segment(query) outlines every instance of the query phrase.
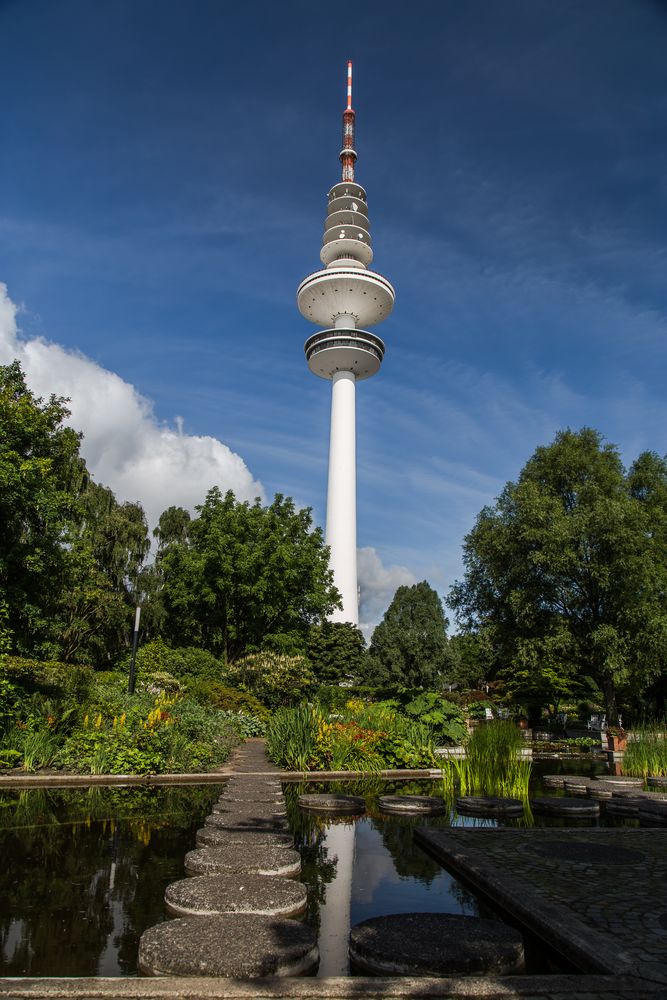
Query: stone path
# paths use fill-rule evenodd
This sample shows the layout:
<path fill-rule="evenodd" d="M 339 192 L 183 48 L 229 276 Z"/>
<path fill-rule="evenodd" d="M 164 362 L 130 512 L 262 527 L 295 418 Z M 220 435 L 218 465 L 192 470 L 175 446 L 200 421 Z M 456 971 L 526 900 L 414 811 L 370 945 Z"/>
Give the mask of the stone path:
<path fill-rule="evenodd" d="M 667 987 L 667 829 L 567 829 L 561 828 L 503 829 L 419 829 L 414 840 L 455 874 L 482 891 L 491 900 L 581 968 L 603 975 L 634 976 Z M 637 997 L 651 989 L 646 981 Z"/>

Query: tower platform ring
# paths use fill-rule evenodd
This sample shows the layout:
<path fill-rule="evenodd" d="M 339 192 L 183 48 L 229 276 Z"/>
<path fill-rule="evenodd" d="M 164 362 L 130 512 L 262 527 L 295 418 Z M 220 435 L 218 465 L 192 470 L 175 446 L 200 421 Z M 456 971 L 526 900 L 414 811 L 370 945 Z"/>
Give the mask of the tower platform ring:
<path fill-rule="evenodd" d="M 391 313 L 395 298 L 394 289 L 388 280 L 375 272 L 347 267 L 335 267 L 315 272 L 302 281 L 297 291 L 297 303 L 299 310 L 304 317 L 317 325 L 325 327 L 335 324 L 336 315 L 353 315 L 358 327 L 372 326 L 383 320 Z"/>
<path fill-rule="evenodd" d="M 384 342 L 376 335 L 360 329 L 336 327 L 313 334 L 305 343 L 304 350 L 309 368 L 312 373 L 323 379 L 332 379 L 337 371 L 348 371 L 353 373 L 357 381 L 371 377 L 379 371 L 385 352 Z"/>

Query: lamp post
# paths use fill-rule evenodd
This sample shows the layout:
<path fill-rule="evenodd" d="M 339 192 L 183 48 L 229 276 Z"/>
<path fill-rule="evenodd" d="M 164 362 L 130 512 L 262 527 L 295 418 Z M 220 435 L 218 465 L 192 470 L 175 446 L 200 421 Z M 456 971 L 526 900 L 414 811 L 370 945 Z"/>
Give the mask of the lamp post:
<path fill-rule="evenodd" d="M 141 615 L 141 607 L 137 605 L 135 616 L 134 628 L 132 646 L 129 677 L 128 682 L 128 694 L 133 694 L 135 686 L 135 664 L 138 641 L 140 617 Z"/>

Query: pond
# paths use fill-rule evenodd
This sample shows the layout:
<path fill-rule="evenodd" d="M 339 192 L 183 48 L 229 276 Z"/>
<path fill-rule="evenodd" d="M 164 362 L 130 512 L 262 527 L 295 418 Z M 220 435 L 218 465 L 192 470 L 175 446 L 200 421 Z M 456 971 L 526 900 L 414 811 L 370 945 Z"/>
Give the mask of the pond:
<path fill-rule="evenodd" d="M 138 940 L 145 929 L 166 919 L 163 901 L 165 886 L 184 877 L 184 855 L 195 846 L 195 834 L 220 794 L 221 785 L 188 786 L 155 788 L 97 787 L 63 791 L 35 789 L 0 793 L 0 850 L 5 860 L 0 876 L 0 976 L 115 976 L 136 974 Z M 373 916 L 412 911 L 430 911 L 495 916 L 485 905 L 411 841 L 415 825 L 496 825 L 497 821 L 458 816 L 454 810 L 434 818 L 383 815 L 378 808 L 377 795 L 392 793 L 442 794 L 442 783 L 377 781 L 286 785 L 289 819 L 304 861 L 301 879 L 309 888 L 308 920 L 319 933 L 321 956 L 320 975 L 347 974 L 347 937 L 350 925 Z M 300 791 L 334 790 L 366 796 L 367 815 L 353 821 L 303 813 L 295 802 Z M 529 816 L 502 824 L 597 825 L 605 820 L 568 821 Z M 544 971 L 548 961 L 538 953 L 532 971 Z M 618 820 L 614 824 L 637 825 L 637 820 Z M 547 770 L 554 774 L 553 760 Z"/>
<path fill-rule="evenodd" d="M 135 974 L 139 938 L 146 928 L 164 919 L 163 894 L 167 885 L 183 876 L 183 856 L 193 845 L 196 831 L 220 793 L 221 785 L 159 788 L 97 787 L 63 791 L 35 789 L 0 793 L 0 855 L 5 859 L 0 874 L 0 975 L 5 976 L 113 976 Z"/>

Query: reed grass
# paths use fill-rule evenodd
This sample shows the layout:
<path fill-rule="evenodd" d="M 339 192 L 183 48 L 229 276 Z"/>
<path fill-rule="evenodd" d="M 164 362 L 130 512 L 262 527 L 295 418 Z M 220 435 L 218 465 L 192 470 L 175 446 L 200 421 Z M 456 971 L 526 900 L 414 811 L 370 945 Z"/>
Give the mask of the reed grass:
<path fill-rule="evenodd" d="M 533 761 L 518 756 L 524 742 L 520 732 L 511 722 L 495 721 L 477 727 L 466 744 L 466 756 L 462 758 L 452 758 L 446 761 L 442 768 L 444 785 L 457 784 L 461 795 L 480 794 L 527 799 Z"/>
<path fill-rule="evenodd" d="M 645 778 L 650 777 L 667 776 L 667 719 L 660 723 L 643 726 L 633 731 L 633 738 L 629 740 L 623 759 L 623 773 L 632 776 Z"/>

